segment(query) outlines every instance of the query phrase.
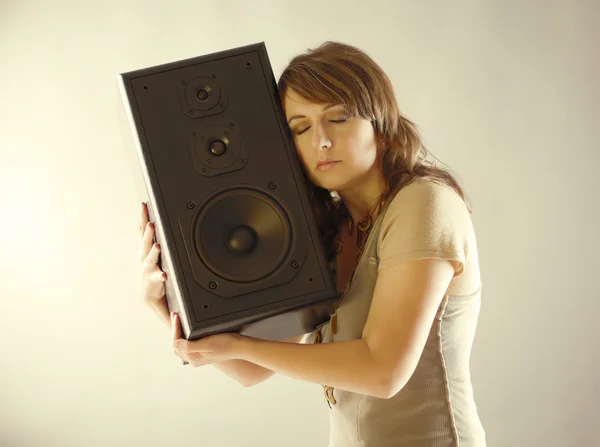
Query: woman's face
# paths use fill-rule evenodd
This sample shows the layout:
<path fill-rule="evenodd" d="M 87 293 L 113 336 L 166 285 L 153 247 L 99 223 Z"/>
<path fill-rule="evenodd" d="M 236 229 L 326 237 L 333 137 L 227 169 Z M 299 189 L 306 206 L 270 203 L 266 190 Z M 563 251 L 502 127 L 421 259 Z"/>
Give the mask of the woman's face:
<path fill-rule="evenodd" d="M 288 124 L 293 133 L 296 149 L 311 182 L 320 187 L 330 190 L 340 191 L 360 185 L 367 177 L 376 173 L 377 146 L 374 129 L 370 120 L 349 116 L 348 110 L 341 104 L 317 104 L 309 102 L 288 87 L 284 102 L 284 107 Z"/>

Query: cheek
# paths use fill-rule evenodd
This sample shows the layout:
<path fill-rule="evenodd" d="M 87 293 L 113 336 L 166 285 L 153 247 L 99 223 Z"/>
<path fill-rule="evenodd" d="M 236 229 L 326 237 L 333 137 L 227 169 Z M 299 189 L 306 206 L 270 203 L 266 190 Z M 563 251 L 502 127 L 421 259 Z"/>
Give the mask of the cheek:
<path fill-rule="evenodd" d="M 303 165 L 306 165 L 307 161 L 307 156 L 306 152 L 302 150 L 296 146 L 296 153 Z"/>
<path fill-rule="evenodd" d="M 310 155 L 305 151 L 301 150 L 296 147 L 296 153 L 301 163 L 305 170 L 309 175 L 311 171 L 310 166 L 312 162 L 311 161 Z"/>
<path fill-rule="evenodd" d="M 349 152 L 350 157 L 356 165 L 366 169 L 370 168 L 376 161 L 377 155 L 377 148 L 375 143 L 371 139 L 361 138 L 353 138 L 352 141 L 348 141 L 346 147 L 351 148 Z"/>

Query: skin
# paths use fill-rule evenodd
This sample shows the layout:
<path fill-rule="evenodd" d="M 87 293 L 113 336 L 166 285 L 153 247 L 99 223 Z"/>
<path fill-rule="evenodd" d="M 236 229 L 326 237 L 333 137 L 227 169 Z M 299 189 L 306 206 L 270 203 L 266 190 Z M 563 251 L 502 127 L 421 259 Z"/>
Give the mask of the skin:
<path fill-rule="evenodd" d="M 363 118 L 350 116 L 347 109 L 342 105 L 336 105 L 324 111 L 331 104 L 315 104 L 303 98 L 290 88 L 285 96 L 284 107 L 289 126 L 293 133 L 295 146 L 311 182 L 318 186 L 335 191 L 340 195 L 355 223 L 367 215 L 379 196 L 385 190 L 385 182 L 382 174 L 376 163 L 378 147 L 372 122 Z M 317 169 L 318 161 L 335 160 L 339 161 L 332 169 L 322 172 Z"/>
<path fill-rule="evenodd" d="M 171 326 L 174 353 L 194 366 L 229 364 L 241 361 L 240 365 L 252 365 L 257 375 L 276 372 L 296 379 L 381 398 L 390 398 L 401 390 L 415 370 L 436 312 L 457 267 L 452 261 L 426 259 L 406 261 L 384 268 L 379 272 L 367 320 L 361 338 L 356 340 L 319 344 L 303 344 L 262 340 L 231 333 L 220 334 L 193 341 L 186 341 L 182 336 L 179 317 L 173 313 L 168 320 L 168 311 L 163 308 L 161 318 Z M 383 190 L 384 180 L 376 164 L 377 144 L 371 121 L 348 116 L 341 104 L 322 110 L 330 104 L 314 104 L 289 90 L 284 105 L 298 154 L 312 182 L 319 186 L 338 192 L 356 222 L 365 216 Z M 142 257 L 146 254 L 145 268 L 155 278 L 160 277 L 156 264 L 159 249 L 151 247 L 146 229 L 146 248 L 142 250 Z M 337 159 L 337 164 L 327 171 L 317 170 L 318 162 Z M 301 118 L 291 119 L 298 114 Z"/>

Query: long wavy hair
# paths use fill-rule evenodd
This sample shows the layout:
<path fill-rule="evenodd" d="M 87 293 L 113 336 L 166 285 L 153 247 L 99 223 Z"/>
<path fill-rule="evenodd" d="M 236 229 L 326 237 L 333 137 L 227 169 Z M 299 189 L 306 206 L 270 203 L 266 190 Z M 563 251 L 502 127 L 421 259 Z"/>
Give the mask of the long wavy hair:
<path fill-rule="evenodd" d="M 280 76 L 278 87 L 281 103 L 285 107 L 284 99 L 289 87 L 301 96 L 314 103 L 331 103 L 344 105 L 352 116 L 359 117 L 372 121 L 378 147 L 377 162 L 385 178 L 386 187 L 378 203 L 385 203 L 401 189 L 416 178 L 427 179 L 449 186 L 462 198 L 471 213 L 471 208 L 468 198 L 456 179 L 449 171 L 441 168 L 427 159 L 429 152 L 425 145 L 416 125 L 400 111 L 391 81 L 382 69 L 364 52 L 353 46 L 333 41 L 328 41 L 293 58 Z M 348 218 L 349 212 L 336 193 L 312 184 L 303 168 L 312 209 L 330 261 L 335 257 L 334 239 L 342 222 Z"/>

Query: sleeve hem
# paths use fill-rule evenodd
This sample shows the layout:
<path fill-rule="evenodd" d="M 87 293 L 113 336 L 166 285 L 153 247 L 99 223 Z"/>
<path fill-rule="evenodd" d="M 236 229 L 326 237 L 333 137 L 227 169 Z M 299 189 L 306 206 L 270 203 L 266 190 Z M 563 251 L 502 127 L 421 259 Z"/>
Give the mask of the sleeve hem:
<path fill-rule="evenodd" d="M 464 272 L 464 258 L 455 253 L 451 253 L 435 251 L 416 251 L 414 252 L 410 252 L 388 258 L 379 262 L 378 271 L 380 271 L 385 268 L 391 266 L 410 260 L 433 259 L 437 259 L 453 261 L 457 261 L 460 263 L 457 270 L 455 271 L 454 278 L 461 276 Z"/>

